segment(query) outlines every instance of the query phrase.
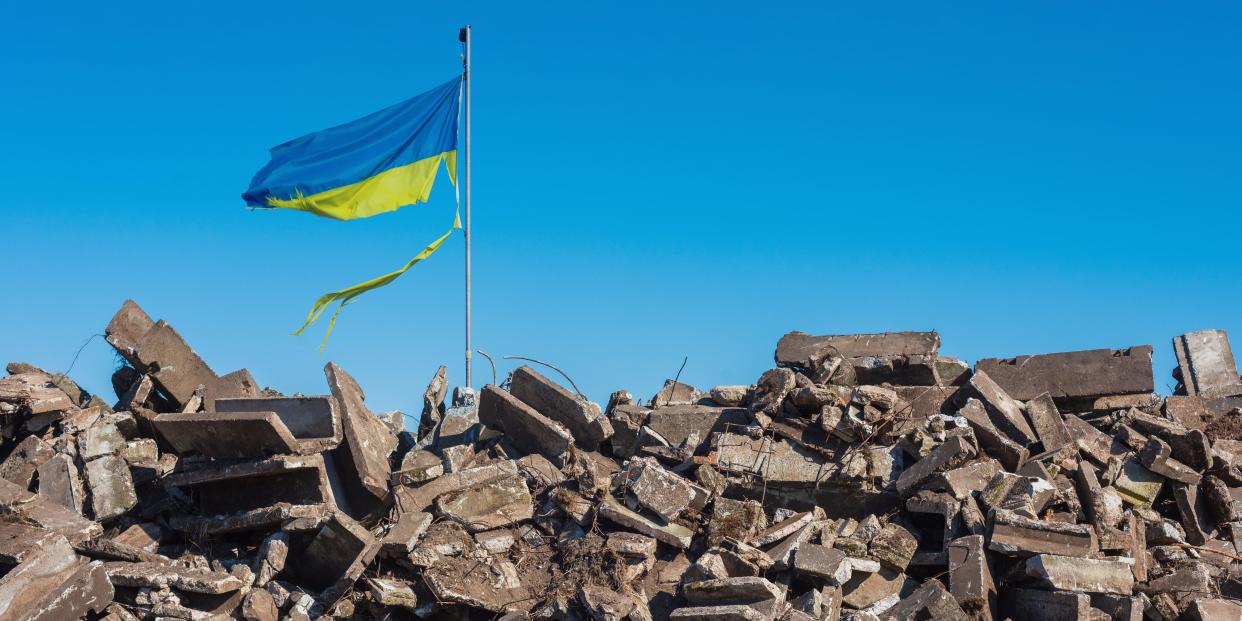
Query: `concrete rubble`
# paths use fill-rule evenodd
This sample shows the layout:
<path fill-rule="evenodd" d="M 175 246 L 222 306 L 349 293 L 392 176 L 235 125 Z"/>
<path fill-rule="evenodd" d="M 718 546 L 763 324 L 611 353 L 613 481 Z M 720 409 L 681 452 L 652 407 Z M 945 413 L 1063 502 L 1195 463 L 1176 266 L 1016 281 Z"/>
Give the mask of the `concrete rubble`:
<path fill-rule="evenodd" d="M 328 363 L 321 395 L 286 395 L 260 386 L 246 369 L 218 375 L 171 326 L 127 300 L 104 331 L 122 364 L 111 377 L 116 399 L 90 394 L 67 377 L 15 361 L 0 384 L 0 619 L 122 621 L 494 619 L 819 621 L 1040 620 L 1216 621 L 1242 618 L 1242 384 L 1225 331 L 1195 331 L 1173 338 L 1175 395 L 1156 394 L 1151 345 L 990 358 L 973 365 L 941 354 L 936 332 L 820 336 L 793 331 L 776 342 L 775 365 L 747 385 L 694 386 L 670 379 L 647 400 L 620 389 L 602 407 L 526 365 L 497 385 L 453 390 L 442 366 L 422 393 L 418 420 L 370 411 L 360 384 L 337 364 Z"/>

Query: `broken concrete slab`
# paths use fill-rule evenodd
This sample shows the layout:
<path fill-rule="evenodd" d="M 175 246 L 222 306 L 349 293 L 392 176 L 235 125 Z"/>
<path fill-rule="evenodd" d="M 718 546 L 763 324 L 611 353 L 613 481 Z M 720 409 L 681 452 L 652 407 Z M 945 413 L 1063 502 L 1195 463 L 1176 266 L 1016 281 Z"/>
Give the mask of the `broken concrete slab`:
<path fill-rule="evenodd" d="M 985 537 L 978 535 L 972 535 L 952 540 L 948 546 L 949 580 L 950 590 L 960 606 L 974 619 L 989 621 L 996 617 L 998 596 L 996 587 L 986 551 Z"/>
<path fill-rule="evenodd" d="M 990 456 L 1000 460 L 1007 470 L 1016 471 L 1022 467 L 1030 456 L 1029 451 L 1023 446 L 1013 440 L 994 426 L 981 402 L 971 397 L 958 411 L 958 415 L 966 419 L 969 423 L 981 448 Z"/>
<path fill-rule="evenodd" d="M 633 458 L 627 463 L 625 471 L 628 493 L 638 504 L 655 513 L 667 521 L 672 521 L 685 509 L 689 506 L 694 497 L 691 484 L 683 478 L 666 470 L 653 458 Z"/>
<path fill-rule="evenodd" d="M 341 512 L 333 512 L 303 550 L 291 559 L 290 567 L 295 571 L 305 585 L 320 592 L 319 599 L 329 605 L 336 602 L 354 583 L 363 573 L 379 551 L 379 542 L 362 526 Z"/>
<path fill-rule="evenodd" d="M 575 395 L 537 372 L 529 366 L 523 366 L 514 370 L 511 376 L 510 393 L 548 418 L 562 424 L 573 436 L 578 446 L 586 450 L 596 450 L 601 443 L 611 437 L 613 431 L 611 425 L 596 404 L 579 395 Z"/>
<path fill-rule="evenodd" d="M 693 606 L 709 606 L 744 605 L 754 609 L 761 614 L 763 619 L 773 619 L 783 607 L 785 599 L 784 591 L 777 585 L 763 577 L 731 577 L 690 583 L 683 586 L 683 596 Z"/>
<path fill-rule="evenodd" d="M 51 621 L 52 617 L 44 616 L 50 605 L 55 605 L 58 596 L 72 596 L 70 582 L 80 568 L 80 559 L 63 535 L 54 534 L 30 542 L 31 548 L 24 551 L 22 558 L 0 578 L 0 618 L 28 620 L 38 619 Z M 109 592 L 106 599 L 112 599 Z"/>
<path fill-rule="evenodd" d="M 298 396 L 294 397 L 268 397 L 222 398 L 214 400 L 214 411 L 224 413 L 249 412 L 272 412 L 276 415 L 299 444 L 298 452 L 306 454 L 319 452 L 337 447 L 343 438 L 340 409 L 335 398 L 331 396 Z"/>
<path fill-rule="evenodd" d="M 374 511 L 388 499 L 390 491 L 388 481 L 391 468 L 389 460 L 397 445 L 396 436 L 365 406 L 363 393 L 354 378 L 333 363 L 328 363 L 324 369 L 328 385 L 341 413 L 343 441 L 331 454 L 340 474 L 344 495 L 348 500 L 347 506 L 351 515 L 365 515 Z"/>
<path fill-rule="evenodd" d="M 211 384 L 218 377 L 204 361 L 186 343 L 179 333 L 161 319 L 155 323 L 138 341 L 134 347 L 131 362 L 136 368 L 150 376 L 165 395 L 171 398 L 179 406 L 184 406 L 191 401 L 199 387 Z M 127 354 L 118 349 L 122 356 Z"/>
<path fill-rule="evenodd" d="M 623 527 L 631 529 L 638 533 L 652 537 L 661 542 L 680 549 L 685 549 L 690 546 L 694 532 L 679 524 L 674 523 L 662 524 L 647 518 L 627 508 L 611 499 L 606 499 L 597 506 L 598 515 Z"/>
<path fill-rule="evenodd" d="M 105 564 L 105 569 L 110 580 L 115 586 L 161 589 L 173 588 L 190 593 L 216 595 L 235 592 L 247 586 L 239 578 L 230 573 L 202 568 L 185 567 L 167 563 L 141 562 L 113 562 Z"/>
<path fill-rule="evenodd" d="M 722 605 L 718 606 L 701 606 L 680 608 L 671 612 L 668 618 L 671 621 L 763 621 L 765 616 L 753 608 L 745 605 Z"/>
<path fill-rule="evenodd" d="M 959 404 L 965 405 L 970 398 L 978 399 L 984 407 L 994 426 L 1019 445 L 1024 447 L 1039 441 L 1026 418 L 1020 403 L 1012 397 L 986 373 L 981 370 L 977 370 L 959 390 L 956 398 Z"/>
<path fill-rule="evenodd" d="M 155 429 L 179 453 L 195 453 L 214 458 L 242 458 L 295 453 L 299 445 L 280 418 L 273 412 L 203 412 L 199 413 L 178 413 L 158 415 L 154 420 Z"/>
<path fill-rule="evenodd" d="M 524 478 L 519 475 L 507 475 L 483 482 L 476 486 L 452 491 L 438 497 L 435 502 L 439 514 L 463 525 L 470 532 L 475 533 L 511 525 L 516 522 L 530 519 L 533 514 L 532 498 Z"/>
<path fill-rule="evenodd" d="M 443 494 L 457 490 L 477 486 L 485 482 L 502 476 L 519 474 L 518 462 L 513 460 L 504 460 L 490 463 L 437 477 L 416 487 L 398 486 L 393 490 L 397 498 L 396 503 L 403 511 L 425 511 L 431 508 L 436 498 Z"/>
<path fill-rule="evenodd" d="M 1070 434 L 1064 420 L 1049 393 L 1044 392 L 1027 402 L 1025 410 L 1032 425 L 1043 446 L 1045 452 L 1056 451 L 1073 443 L 1073 439 Z"/>
<path fill-rule="evenodd" d="M 1060 405 L 1077 400 L 1124 394 L 1151 393 L 1154 389 L 1154 377 L 1152 371 L 1152 347 L 1144 345 L 1120 350 L 1101 349 L 979 360 L 976 364 L 976 373 L 981 371 L 987 374 L 1007 393 L 1016 400 L 1027 401 L 1037 398 L 1041 393 L 1047 393 Z"/>
<path fill-rule="evenodd" d="M 13 515 L 23 521 L 64 535 L 72 545 L 95 537 L 102 533 L 102 526 L 45 497 L 30 492 L 8 481 L 0 480 L 0 514 Z"/>
<path fill-rule="evenodd" d="M 77 467 L 72 457 L 64 454 L 57 454 L 38 467 L 38 494 L 79 514 L 85 514 L 86 491 Z"/>
<path fill-rule="evenodd" d="M 1242 395 L 1242 381 L 1226 332 L 1222 330 L 1205 330 L 1183 334 L 1173 339 L 1173 344 L 1180 371 L 1180 376 L 1187 395 L 1216 398 Z"/>
<path fill-rule="evenodd" d="M 191 469 L 187 468 L 163 477 L 163 486 L 179 491 L 192 501 L 192 512 L 216 524 L 209 530 L 219 533 L 235 530 L 252 530 L 278 524 L 289 516 L 289 507 L 303 507 L 302 513 L 311 514 L 330 510 L 337 505 L 322 455 L 278 456 L 251 461 L 214 463 Z M 204 526 L 199 520 L 172 520 L 174 527 Z"/>
<path fill-rule="evenodd" d="M 539 453 L 559 467 L 568 463 L 569 452 L 573 443 L 573 437 L 565 427 L 543 415 L 511 394 L 489 384 L 481 392 L 478 411 L 479 420 L 485 425 L 502 432 L 518 448 L 529 453 Z"/>
<path fill-rule="evenodd" d="M 1095 532 L 1090 526 L 1032 519 L 998 507 L 990 513 L 990 531 L 988 548 L 1001 554 L 1023 556 L 1046 553 L 1073 556 L 1085 556 L 1095 553 L 1098 549 Z"/>
<path fill-rule="evenodd" d="M 778 366 L 813 372 L 813 358 L 826 346 L 834 347 L 853 369 L 858 383 L 936 386 L 940 380 L 936 366 L 940 339 L 937 332 L 899 332 L 828 336 L 815 336 L 795 331 L 784 335 L 777 344 L 775 359 Z"/>
<path fill-rule="evenodd" d="M 85 477 L 91 493 L 91 504 L 93 515 L 97 521 L 106 522 L 119 517 L 135 506 L 138 500 L 128 464 L 122 459 L 113 455 L 107 455 L 86 463 L 85 470 Z"/>
<path fill-rule="evenodd" d="M 1132 594 L 1134 583 L 1133 575 L 1131 571 L 1132 559 L 1118 560 L 1106 560 L 1082 558 L 1049 554 L 1038 554 L 1027 559 L 1025 566 L 1025 574 L 1054 589 L 1084 592 L 1126 595 Z"/>
<path fill-rule="evenodd" d="M 955 468 L 959 466 L 975 456 L 975 450 L 970 443 L 959 436 L 953 436 L 938 446 L 912 466 L 903 471 L 896 482 L 896 488 L 901 495 L 906 496 L 912 493 L 921 487 L 937 473 Z"/>

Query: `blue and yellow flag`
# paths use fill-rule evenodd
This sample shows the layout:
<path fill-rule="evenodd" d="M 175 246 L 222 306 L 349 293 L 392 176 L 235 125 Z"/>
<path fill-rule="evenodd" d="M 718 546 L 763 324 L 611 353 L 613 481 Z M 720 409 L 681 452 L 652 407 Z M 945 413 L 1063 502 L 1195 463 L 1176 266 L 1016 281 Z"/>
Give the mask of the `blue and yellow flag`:
<path fill-rule="evenodd" d="M 423 94 L 348 123 L 303 136 L 270 149 L 271 161 L 255 175 L 243 197 L 247 205 L 257 208 L 288 208 L 340 220 L 363 218 L 427 200 L 442 161 L 446 166 L 451 182 L 456 183 L 456 161 L 461 77 Z M 461 223 L 455 213 L 453 227 L 398 270 L 354 286 L 319 297 L 297 335 L 316 320 L 331 302 L 340 301 L 324 337 L 325 344 L 342 307 L 364 292 L 389 284 L 419 261 L 434 253 Z"/>

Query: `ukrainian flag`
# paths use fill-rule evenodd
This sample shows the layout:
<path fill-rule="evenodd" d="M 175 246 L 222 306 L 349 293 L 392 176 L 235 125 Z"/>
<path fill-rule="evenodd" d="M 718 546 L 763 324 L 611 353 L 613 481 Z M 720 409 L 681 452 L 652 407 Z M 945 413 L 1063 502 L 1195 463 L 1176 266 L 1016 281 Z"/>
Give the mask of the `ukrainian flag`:
<path fill-rule="evenodd" d="M 270 149 L 271 161 L 254 176 L 248 190 L 241 195 L 247 205 L 258 209 L 282 208 L 303 211 L 338 220 L 350 220 L 392 211 L 407 205 L 427 201 L 442 161 L 447 169 L 451 181 L 456 186 L 456 162 L 461 81 L 460 76 L 432 90 L 349 123 L 309 134 Z M 452 228 L 399 269 L 371 280 L 319 297 L 302 326 L 293 334 L 299 334 L 318 319 L 330 303 L 339 301 L 324 338 L 325 343 L 342 308 L 363 293 L 388 284 L 434 252 L 461 225 L 456 213 Z"/>
<path fill-rule="evenodd" d="M 300 137 L 271 149 L 271 161 L 254 176 L 248 189 L 242 196 L 248 206 L 260 208 L 289 208 L 340 220 L 368 217 L 427 200 L 441 162 L 445 162 L 453 183 L 455 179 L 461 77 L 423 94 L 348 123 Z"/>

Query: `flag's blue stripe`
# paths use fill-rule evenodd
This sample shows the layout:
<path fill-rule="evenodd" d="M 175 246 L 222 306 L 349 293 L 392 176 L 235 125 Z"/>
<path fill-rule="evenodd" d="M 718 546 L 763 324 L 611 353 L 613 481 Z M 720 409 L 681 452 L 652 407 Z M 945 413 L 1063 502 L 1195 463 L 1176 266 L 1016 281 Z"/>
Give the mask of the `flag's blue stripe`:
<path fill-rule="evenodd" d="M 307 196 L 359 182 L 393 168 L 410 164 L 457 148 L 460 76 L 432 90 L 354 121 L 295 139 L 271 149 L 271 161 L 255 175 L 243 197 L 249 206 L 269 207 L 268 197 L 286 201 L 301 195 Z"/>

